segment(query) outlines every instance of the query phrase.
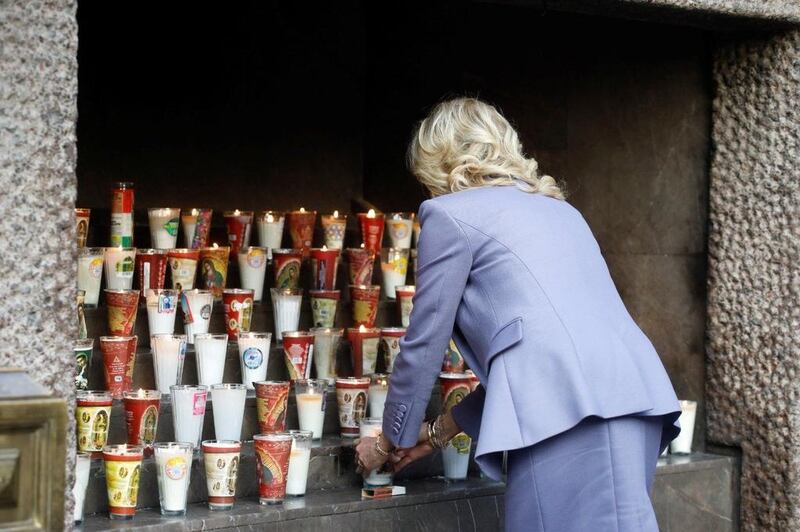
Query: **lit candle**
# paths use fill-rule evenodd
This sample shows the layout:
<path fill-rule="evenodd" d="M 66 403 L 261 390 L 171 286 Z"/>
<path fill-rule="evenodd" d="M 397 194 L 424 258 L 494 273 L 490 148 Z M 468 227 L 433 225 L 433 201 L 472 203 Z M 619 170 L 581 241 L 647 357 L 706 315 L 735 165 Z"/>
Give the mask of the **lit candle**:
<path fill-rule="evenodd" d="M 384 214 L 380 213 L 376 213 L 375 209 L 371 209 L 366 213 L 358 213 L 359 220 L 362 233 L 362 238 L 365 248 L 377 255 L 379 253 L 382 243 L 384 228 Z"/>
<path fill-rule="evenodd" d="M 335 285 L 337 273 L 338 258 L 340 253 L 339 249 L 329 249 L 325 246 L 322 248 L 315 248 L 311 250 L 312 280 L 312 289 L 319 290 L 331 290 L 335 289 Z"/>
<path fill-rule="evenodd" d="M 378 350 L 380 333 L 380 329 L 366 327 L 362 324 L 357 328 L 348 328 L 347 333 L 351 346 L 353 370 L 353 374 L 357 377 L 374 374 Z"/>
<path fill-rule="evenodd" d="M 328 248 L 337 249 L 342 249 L 346 230 L 347 216 L 345 215 L 340 216 L 337 209 L 330 215 L 322 215 L 322 223 L 325 239 L 325 244 Z"/>
<path fill-rule="evenodd" d="M 268 258 L 271 258 L 271 250 L 281 248 L 285 217 L 282 213 L 270 211 L 265 211 L 259 216 L 257 225 L 260 244 L 261 247 L 268 248 Z"/>
<path fill-rule="evenodd" d="M 289 230 L 292 241 L 292 247 L 295 249 L 302 249 L 304 258 L 308 256 L 308 252 L 312 244 L 315 223 L 317 214 L 316 211 L 306 211 L 302 206 L 298 211 L 294 211 L 287 214 L 289 226 Z"/>
<path fill-rule="evenodd" d="M 231 253 L 234 255 L 238 254 L 239 249 L 244 248 L 250 245 L 250 236 L 253 220 L 253 211 L 243 211 L 237 210 L 225 212 L 224 216 L 227 228 L 228 239 L 231 249 Z"/>
<path fill-rule="evenodd" d="M 161 393 L 157 390 L 148 390 L 140 389 L 135 392 L 123 392 L 125 416 L 127 428 L 128 443 L 134 445 L 141 445 L 147 453 L 151 451 L 155 440 L 159 416 L 159 410 Z"/>

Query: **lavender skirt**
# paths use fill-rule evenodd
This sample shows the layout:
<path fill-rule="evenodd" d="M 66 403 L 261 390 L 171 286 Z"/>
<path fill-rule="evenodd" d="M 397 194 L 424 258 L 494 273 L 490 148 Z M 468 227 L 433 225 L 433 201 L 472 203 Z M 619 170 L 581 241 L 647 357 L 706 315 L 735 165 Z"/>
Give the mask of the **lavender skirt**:
<path fill-rule="evenodd" d="M 662 417 L 648 417 L 626 416 L 612 419 L 588 418 L 569 430 L 530 447 L 509 451 L 505 515 L 507 531 L 558 532 L 658 532 L 658 527 L 649 495 L 660 449 Z"/>

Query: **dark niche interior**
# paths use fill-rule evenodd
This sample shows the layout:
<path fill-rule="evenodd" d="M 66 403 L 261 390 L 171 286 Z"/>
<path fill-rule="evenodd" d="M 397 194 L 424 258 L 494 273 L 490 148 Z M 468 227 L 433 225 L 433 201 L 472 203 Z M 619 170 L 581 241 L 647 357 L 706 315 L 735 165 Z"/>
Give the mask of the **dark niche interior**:
<path fill-rule="evenodd" d="M 89 243 L 107 244 L 107 209 L 113 181 L 135 181 L 137 209 L 156 206 L 213 207 L 218 217 L 224 209 L 291 209 L 303 206 L 323 212 L 353 210 L 353 201 L 363 199 L 383 210 L 415 210 L 425 196 L 403 161 L 412 126 L 439 100 L 464 93 L 494 102 L 516 124 L 528 153 L 538 159 L 542 170 L 565 182 L 572 202 L 583 212 L 597 236 L 627 307 L 655 344 L 681 397 L 701 401 L 695 445 L 703 446 L 703 418 L 706 222 L 711 87 L 708 36 L 700 30 L 546 12 L 525 6 L 486 2 L 407 3 L 391 5 L 347 1 L 316 5 L 287 2 L 253 2 L 188 8 L 162 3 L 125 4 L 82 1 L 79 8 L 78 206 L 95 208 Z"/>

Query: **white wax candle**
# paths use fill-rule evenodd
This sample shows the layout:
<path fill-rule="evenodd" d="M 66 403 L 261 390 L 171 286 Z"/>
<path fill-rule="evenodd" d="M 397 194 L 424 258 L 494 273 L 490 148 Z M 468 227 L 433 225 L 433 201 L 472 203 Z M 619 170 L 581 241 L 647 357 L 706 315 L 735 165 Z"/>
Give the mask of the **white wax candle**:
<path fill-rule="evenodd" d="M 253 383 L 266 380 L 271 339 L 269 336 L 253 336 L 243 335 L 238 338 L 238 345 L 242 378 L 242 382 L 246 385 L 248 389 L 254 389 Z"/>
<path fill-rule="evenodd" d="M 209 385 L 222 383 L 227 349 L 227 334 L 223 335 L 215 334 L 206 334 L 204 335 L 195 335 L 195 345 L 198 383 L 202 385 Z"/>
<path fill-rule="evenodd" d="M 389 236 L 392 248 L 409 249 L 411 246 L 413 221 L 410 219 L 391 217 L 393 218 L 387 218 L 385 222 L 387 232 Z"/>
<path fill-rule="evenodd" d="M 169 394 L 171 385 L 180 384 L 181 379 L 186 347 L 186 341 L 184 335 L 173 335 L 161 335 L 151 336 L 151 347 L 153 355 L 153 365 L 157 389 L 163 394 Z"/>
<path fill-rule="evenodd" d="M 97 306 L 99 297 L 103 268 L 103 254 L 101 250 L 93 254 L 82 254 L 78 260 L 78 290 L 85 290 L 85 295 L 84 303 L 88 306 Z"/>
<path fill-rule="evenodd" d="M 199 447 L 206 405 L 207 391 L 193 386 L 179 387 L 172 390 L 172 402 L 173 422 L 176 441 L 192 443 L 195 447 Z"/>
<path fill-rule="evenodd" d="M 88 484 L 91 462 L 90 454 L 79 454 L 76 459 L 76 464 L 75 483 L 73 486 L 73 494 L 75 502 L 74 511 L 74 521 L 77 523 L 83 521 L 83 515 L 86 492 Z"/>
<path fill-rule="evenodd" d="M 149 330 L 151 335 L 158 334 L 172 334 L 174 330 L 178 301 L 177 292 L 159 293 L 154 290 L 146 290 L 146 304 L 148 319 Z"/>
<path fill-rule="evenodd" d="M 670 451 L 675 454 L 691 454 L 691 449 L 696 415 L 697 405 L 696 401 L 680 401 L 681 410 L 681 414 L 679 418 L 679 422 L 681 427 L 681 432 L 670 444 Z"/>
<path fill-rule="evenodd" d="M 152 247 L 158 249 L 170 249 L 176 247 L 180 208 L 155 208 L 148 211 Z"/>
<path fill-rule="evenodd" d="M 275 332 L 277 340 L 282 340 L 282 332 L 287 331 L 294 331 L 298 329 L 301 305 L 302 295 L 280 295 L 273 296 L 273 306 L 275 318 Z"/>
<path fill-rule="evenodd" d="M 281 246 L 285 217 L 276 215 L 272 217 L 272 221 L 268 221 L 267 217 L 260 217 L 257 224 L 260 246 L 279 250 Z"/>
<path fill-rule="evenodd" d="M 312 439 L 318 439 L 322 437 L 325 413 L 324 395 L 321 393 L 300 393 L 296 397 L 298 412 L 298 417 L 300 430 L 312 431 L 313 434 Z"/>
<path fill-rule="evenodd" d="M 209 291 L 190 290 L 182 292 L 182 303 L 184 315 L 184 327 L 187 338 L 187 343 L 194 344 L 194 335 L 207 333 L 209 327 L 210 319 L 213 307 L 213 294 Z"/>
<path fill-rule="evenodd" d="M 365 484 L 372 486 L 383 486 L 392 484 L 392 472 L 381 472 L 377 469 L 371 471 L 369 475 L 364 480 Z M 375 438 L 381 431 L 381 424 L 377 422 L 375 423 L 367 423 L 362 420 L 360 427 L 360 438 L 370 437 Z"/>
<path fill-rule="evenodd" d="M 368 397 L 369 409 L 369 417 L 378 418 L 382 418 L 383 416 L 385 403 L 388 391 L 388 387 L 380 384 L 374 384 L 369 387 Z"/>
<path fill-rule="evenodd" d="M 214 416 L 215 437 L 219 440 L 240 440 L 241 436 L 246 396 L 246 387 L 212 387 L 211 392 L 212 409 Z"/>
<path fill-rule="evenodd" d="M 316 379 L 327 379 L 335 377 L 336 349 L 340 339 L 340 334 L 335 334 L 315 333 L 314 338 L 314 362 L 316 370 Z"/>
<path fill-rule="evenodd" d="M 186 509 L 187 495 L 190 477 L 192 458 L 192 449 L 167 444 L 167 446 L 155 446 L 155 457 L 160 501 L 162 513 L 175 514 L 184 513 Z"/>
<path fill-rule="evenodd" d="M 254 292 L 254 301 L 261 301 L 263 297 L 263 291 L 267 261 L 267 256 L 266 251 L 259 248 L 251 248 L 244 250 L 238 254 L 238 261 L 240 270 L 241 283 L 241 287 L 245 289 L 252 289 Z"/>
<path fill-rule="evenodd" d="M 462 433 L 453 438 L 442 451 L 442 455 L 445 478 L 453 480 L 462 480 L 467 477 L 470 455 L 471 440 L 466 434 Z"/>
<path fill-rule="evenodd" d="M 289 465 L 286 484 L 286 495 L 300 496 L 305 494 L 310 460 L 311 450 L 308 448 L 298 448 L 293 441 L 290 454 Z"/>
<path fill-rule="evenodd" d="M 104 256 L 104 260 L 106 280 L 106 288 L 111 289 L 131 289 L 133 281 L 136 248 L 105 248 Z"/>

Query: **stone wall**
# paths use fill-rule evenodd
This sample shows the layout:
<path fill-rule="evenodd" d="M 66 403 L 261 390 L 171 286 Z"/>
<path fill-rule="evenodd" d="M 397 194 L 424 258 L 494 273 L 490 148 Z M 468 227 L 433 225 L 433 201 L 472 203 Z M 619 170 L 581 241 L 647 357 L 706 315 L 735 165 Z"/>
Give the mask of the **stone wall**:
<path fill-rule="evenodd" d="M 800 526 L 800 485 L 798 464 L 800 420 L 797 405 L 800 389 L 800 235 L 800 112 L 797 99 L 800 94 L 800 32 L 796 31 L 753 40 L 721 42 L 715 53 L 714 77 L 716 84 L 713 117 L 713 142 L 715 146 L 710 178 L 709 281 L 707 367 L 708 439 L 743 448 L 742 499 L 742 524 L 744 530 L 797 530 Z"/>
<path fill-rule="evenodd" d="M 3 247 L 0 257 L 0 275 L 6 290 L 0 302 L 0 367 L 18 366 L 28 370 L 31 376 L 74 406 L 72 340 L 77 334 L 75 307 L 75 226 L 73 209 L 76 191 L 75 168 L 76 160 L 77 32 L 75 0 L 10 0 L 0 3 L 0 158 L 0 241 Z M 73 416 L 70 411 L 67 439 L 67 481 L 71 487 L 74 466 L 74 437 Z M 71 523 L 71 500 L 67 505 L 66 521 Z"/>

